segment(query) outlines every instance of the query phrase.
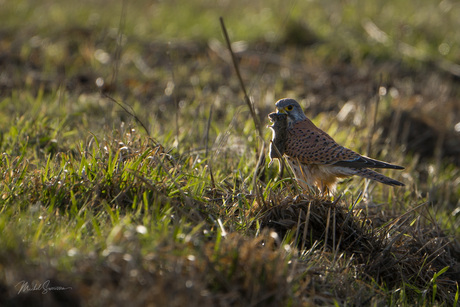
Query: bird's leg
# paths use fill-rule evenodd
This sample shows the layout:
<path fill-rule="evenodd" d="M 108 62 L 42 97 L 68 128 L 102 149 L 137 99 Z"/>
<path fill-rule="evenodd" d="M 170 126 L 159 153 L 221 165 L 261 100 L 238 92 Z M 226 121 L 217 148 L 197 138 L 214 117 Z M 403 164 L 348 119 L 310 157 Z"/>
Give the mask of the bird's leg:
<path fill-rule="evenodd" d="M 321 182 L 320 187 L 320 198 L 325 200 L 329 200 L 331 198 L 332 194 L 332 192 L 328 185 L 323 182 Z"/>

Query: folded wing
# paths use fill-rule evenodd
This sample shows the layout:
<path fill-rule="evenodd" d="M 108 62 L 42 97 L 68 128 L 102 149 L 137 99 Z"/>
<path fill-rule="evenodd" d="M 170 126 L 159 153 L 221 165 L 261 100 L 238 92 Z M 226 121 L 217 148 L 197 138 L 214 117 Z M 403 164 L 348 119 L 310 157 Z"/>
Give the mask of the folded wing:
<path fill-rule="evenodd" d="M 349 149 L 338 144 L 326 133 L 318 128 L 308 119 L 297 123 L 288 130 L 287 140 L 285 146 L 285 154 L 298 160 L 302 163 L 307 164 L 330 165 L 354 168 L 358 169 L 363 168 L 378 168 L 403 169 L 403 167 L 391 164 L 363 156 Z"/>

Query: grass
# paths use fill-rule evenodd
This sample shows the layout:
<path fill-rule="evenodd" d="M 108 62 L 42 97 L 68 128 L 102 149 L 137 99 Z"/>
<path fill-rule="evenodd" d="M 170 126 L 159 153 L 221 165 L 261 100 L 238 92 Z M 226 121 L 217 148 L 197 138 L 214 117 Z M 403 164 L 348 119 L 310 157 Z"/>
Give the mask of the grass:
<path fill-rule="evenodd" d="M 331 1 L 290 2 L 287 6 L 274 2 L 223 2 L 211 5 L 201 1 L 146 2 L 127 3 L 104 1 L 57 2 L 3 1 L 0 16 L 5 25 L 0 34 L 0 150 L 0 233 L 0 305 L 168 305 L 172 306 L 225 305 L 263 306 L 356 305 L 430 305 L 447 306 L 458 305 L 460 216 L 459 211 L 459 135 L 453 127 L 460 121 L 458 82 L 458 5 L 447 1 L 390 1 L 382 5 L 361 1 L 336 3 Z M 237 53 L 241 72 L 264 128 L 276 99 L 289 96 L 298 99 L 312 120 L 342 144 L 364 154 L 406 166 L 405 171 L 386 173 L 407 184 L 399 190 L 356 178 L 339 184 L 339 193 L 332 201 L 301 195 L 289 175 L 265 164 L 260 177 L 254 180 L 260 151 L 271 137 L 270 129 L 263 129 L 263 140 L 259 139 L 226 50 L 217 18 L 223 15 L 233 42 Z M 42 288 L 61 287 L 47 292 Z"/>

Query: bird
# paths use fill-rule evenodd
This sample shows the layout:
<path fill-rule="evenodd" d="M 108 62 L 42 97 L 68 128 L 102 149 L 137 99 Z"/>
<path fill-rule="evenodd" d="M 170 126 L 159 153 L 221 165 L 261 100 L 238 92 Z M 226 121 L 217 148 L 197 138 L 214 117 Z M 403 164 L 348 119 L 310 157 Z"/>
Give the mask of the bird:
<path fill-rule="evenodd" d="M 294 175 L 296 180 L 304 190 L 308 191 L 312 188 L 319 191 L 322 195 L 330 195 L 335 192 L 337 181 L 341 178 L 347 178 L 355 175 L 380 182 L 392 186 L 404 186 L 403 183 L 383 175 L 370 168 L 395 169 L 401 170 L 405 167 L 392 164 L 367 157 L 338 144 L 331 136 L 314 125 L 312 121 L 307 118 L 298 102 L 290 98 L 283 98 L 274 103 L 278 112 L 269 114 L 269 118 L 274 124 L 270 127 L 273 131 L 273 137 L 270 147 L 270 158 L 285 158 Z M 272 147 L 276 145 L 276 150 Z"/>

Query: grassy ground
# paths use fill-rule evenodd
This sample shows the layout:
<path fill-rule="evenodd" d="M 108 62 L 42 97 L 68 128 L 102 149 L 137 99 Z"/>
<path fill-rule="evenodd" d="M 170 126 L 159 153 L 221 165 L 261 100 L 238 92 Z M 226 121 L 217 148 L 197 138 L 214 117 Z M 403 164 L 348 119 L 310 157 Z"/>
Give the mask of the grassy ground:
<path fill-rule="evenodd" d="M 425 305 L 451 306 L 458 304 L 460 273 L 460 91 L 460 38 L 458 17 L 460 5 L 451 1 L 316 1 L 283 3 L 276 1 L 221 1 L 211 5 L 204 1 L 115 2 L 111 1 L 23 1 L 1 1 L 0 60 L 0 174 L 0 305 L 71 305 L 193 306 L 206 305 L 271 306 L 358 305 L 368 306 Z M 330 202 L 301 194 L 286 170 L 280 175 L 277 164 L 269 168 L 266 160 L 260 176 L 254 179 L 261 150 L 266 152 L 271 132 L 265 128 L 260 139 L 242 95 L 219 26 L 219 16 L 224 16 L 246 85 L 264 128 L 278 98 L 296 97 L 312 120 L 342 144 L 366 155 L 406 166 L 405 171 L 385 173 L 406 184 L 405 188 L 392 188 L 357 178 L 340 183 L 338 193 Z"/>

